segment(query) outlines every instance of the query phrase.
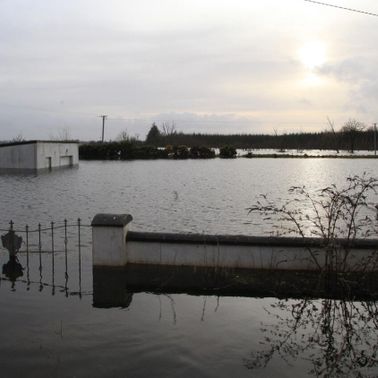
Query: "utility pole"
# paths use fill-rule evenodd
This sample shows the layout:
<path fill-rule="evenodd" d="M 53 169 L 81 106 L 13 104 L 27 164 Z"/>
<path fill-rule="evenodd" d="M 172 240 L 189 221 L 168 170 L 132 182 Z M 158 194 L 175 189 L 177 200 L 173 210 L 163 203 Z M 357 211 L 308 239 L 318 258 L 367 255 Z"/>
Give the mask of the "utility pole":
<path fill-rule="evenodd" d="M 101 115 L 98 117 L 102 118 L 102 137 L 101 141 L 104 142 L 104 135 L 105 123 L 105 119 L 109 116 L 105 115 Z"/>
<path fill-rule="evenodd" d="M 377 123 L 374 123 L 374 151 L 375 151 L 374 153 L 376 156 L 377 152 Z"/>

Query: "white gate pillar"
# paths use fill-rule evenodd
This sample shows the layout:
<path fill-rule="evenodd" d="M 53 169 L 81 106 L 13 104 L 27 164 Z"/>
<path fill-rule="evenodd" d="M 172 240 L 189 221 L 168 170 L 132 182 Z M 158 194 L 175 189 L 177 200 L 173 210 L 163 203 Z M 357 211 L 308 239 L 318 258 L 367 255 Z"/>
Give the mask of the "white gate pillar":
<path fill-rule="evenodd" d="M 91 223 L 92 229 L 92 246 L 93 266 L 124 266 L 127 262 L 126 237 L 128 229 L 128 225 L 132 220 L 132 216 L 129 214 L 123 214 L 119 215 L 115 214 L 96 214 Z"/>

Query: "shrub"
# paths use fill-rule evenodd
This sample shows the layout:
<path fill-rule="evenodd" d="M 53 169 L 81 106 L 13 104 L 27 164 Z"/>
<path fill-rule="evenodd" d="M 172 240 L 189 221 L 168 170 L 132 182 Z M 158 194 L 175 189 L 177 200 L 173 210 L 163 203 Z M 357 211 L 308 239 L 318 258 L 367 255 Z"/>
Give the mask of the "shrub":
<path fill-rule="evenodd" d="M 236 157 L 237 152 L 235 148 L 236 147 L 230 146 L 224 146 L 220 148 L 220 151 L 219 156 L 222 158 L 232 158 Z"/>
<path fill-rule="evenodd" d="M 174 149 L 174 157 L 178 159 L 187 159 L 189 156 L 189 150 L 187 146 L 181 145 L 179 146 L 175 146 Z"/>
<path fill-rule="evenodd" d="M 205 146 L 197 147 L 195 146 L 190 149 L 190 158 L 198 158 L 202 159 L 211 158 L 215 157 L 215 151 Z"/>
<path fill-rule="evenodd" d="M 343 188 L 337 188 L 335 184 L 312 193 L 304 186 L 297 186 L 289 188 L 289 193 L 293 198 L 288 200 L 281 205 L 277 205 L 265 196 L 253 206 L 248 209 L 250 213 L 257 212 L 266 217 L 273 218 L 279 226 L 278 235 L 284 235 L 291 234 L 298 235 L 303 238 L 307 236 L 321 237 L 326 254 L 324 263 L 320 260 L 316 251 L 312 247 L 307 247 L 311 259 L 320 271 L 339 271 L 343 272 L 355 268 L 348 265 L 348 260 L 353 242 L 357 238 L 366 238 L 371 236 L 374 225 L 373 207 L 368 202 L 368 197 L 371 192 L 375 193 L 378 187 L 378 180 L 373 178 L 355 176 L 347 178 L 347 185 Z M 371 265 L 372 261 L 366 263 Z"/>

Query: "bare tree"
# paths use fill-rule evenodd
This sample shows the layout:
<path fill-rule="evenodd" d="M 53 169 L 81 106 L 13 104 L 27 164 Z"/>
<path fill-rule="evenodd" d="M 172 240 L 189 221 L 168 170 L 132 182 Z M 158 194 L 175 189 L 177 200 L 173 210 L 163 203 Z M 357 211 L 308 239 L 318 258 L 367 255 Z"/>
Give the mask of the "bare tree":
<path fill-rule="evenodd" d="M 334 125 L 334 123 L 327 115 L 327 120 L 328 124 L 331 129 L 332 132 L 334 136 L 335 141 L 337 144 L 337 137 Z M 339 153 L 339 149 L 337 145 L 336 146 L 336 152 Z"/>
<path fill-rule="evenodd" d="M 161 126 L 162 130 L 162 134 L 165 136 L 168 136 L 173 135 L 177 133 L 175 123 L 176 122 L 172 121 L 170 123 L 166 121 L 164 121 Z"/>
<path fill-rule="evenodd" d="M 365 124 L 355 119 L 349 119 L 343 126 L 341 130 L 342 131 L 344 132 L 357 131 L 357 132 L 362 131 L 366 128 Z"/>
<path fill-rule="evenodd" d="M 116 138 L 117 141 L 128 141 L 130 140 L 130 136 L 127 131 L 128 130 L 124 130 L 120 132 Z"/>
<path fill-rule="evenodd" d="M 138 137 L 134 136 L 132 136 L 126 131 L 128 130 L 124 130 L 120 132 L 116 138 L 117 141 L 122 142 L 134 142 L 138 140 Z"/>
<path fill-rule="evenodd" d="M 22 142 L 26 140 L 23 138 L 22 133 L 19 133 L 18 135 L 11 140 L 11 142 L 17 143 L 18 142 Z"/>
<path fill-rule="evenodd" d="M 348 139 L 349 143 L 349 150 L 352 154 L 354 152 L 354 148 L 356 139 L 359 133 L 360 133 L 366 128 L 365 124 L 355 119 L 349 119 L 343 126 L 340 131 L 345 134 Z"/>
<path fill-rule="evenodd" d="M 50 134 L 50 140 L 67 141 L 72 140 L 72 138 L 70 130 L 68 127 L 64 127 L 57 130 L 57 131 L 55 135 L 54 134 Z"/>

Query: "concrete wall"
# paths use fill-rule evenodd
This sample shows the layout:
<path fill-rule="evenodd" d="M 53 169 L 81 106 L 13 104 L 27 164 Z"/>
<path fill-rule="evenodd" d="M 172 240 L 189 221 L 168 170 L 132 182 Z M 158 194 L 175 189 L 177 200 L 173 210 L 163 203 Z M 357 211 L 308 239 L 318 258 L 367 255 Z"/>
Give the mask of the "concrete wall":
<path fill-rule="evenodd" d="M 286 246 L 236 245 L 207 245 L 203 243 L 175 243 L 157 242 L 127 241 L 126 245 L 127 257 L 127 263 L 179 266 L 194 266 L 203 267 L 226 268 L 266 269 L 285 270 L 307 270 L 312 271 L 317 269 L 317 266 L 305 247 Z M 353 249 L 348 258 L 348 267 L 345 269 L 351 269 L 356 267 L 371 256 L 372 251 L 365 249 Z M 323 267 L 325 259 L 325 250 L 320 248 L 315 251 L 317 256 L 317 260 Z"/>
<path fill-rule="evenodd" d="M 31 143 L 29 144 L 21 144 L 5 146 L 0 148 L 0 169 L 20 169 L 31 170 L 36 168 L 36 145 Z"/>
<path fill-rule="evenodd" d="M 92 238 L 93 246 L 93 261 L 95 265 L 102 266 L 122 266 L 126 265 L 128 261 L 125 247 L 125 243 L 127 231 L 127 227 L 117 227 L 111 228 L 104 226 L 106 227 L 96 227 L 96 232 L 93 232 Z"/>
<path fill-rule="evenodd" d="M 127 261 L 130 263 L 143 264 L 187 266 L 210 267 L 245 268 L 268 269 L 315 269 L 314 265 L 305 252 L 303 248 L 252 246 L 222 245 L 207 245 L 203 243 L 194 244 L 154 242 L 127 241 Z"/>
<path fill-rule="evenodd" d="M 100 266 L 124 266 L 127 264 L 126 239 L 128 229 L 128 225 L 133 218 L 127 214 L 122 215 L 106 214 L 97 214 L 92 221 L 92 249 L 93 265 Z"/>
<path fill-rule="evenodd" d="M 78 143 L 57 143 L 41 142 L 37 142 L 36 157 L 36 163 L 37 169 L 43 169 L 56 168 L 70 166 L 74 166 L 78 165 L 79 160 L 78 155 Z"/>
<path fill-rule="evenodd" d="M 0 147 L 0 169 L 11 170 L 36 170 L 47 169 L 71 166 L 76 166 L 79 162 L 78 143 L 68 143 L 46 142 L 34 141 L 36 142 L 17 143 L 1 146 Z"/>
<path fill-rule="evenodd" d="M 131 264 L 207 267 L 218 268 L 234 268 L 288 270 L 301 270 L 314 271 L 326 266 L 326 258 L 330 259 L 330 255 L 322 246 L 322 240 L 314 238 L 285 238 L 205 235 L 127 232 L 128 223 L 133 219 L 130 215 L 97 214 L 92 222 L 93 242 L 93 266 L 116 266 L 120 267 Z M 378 271 L 377 240 L 356 240 L 352 246 L 341 240 L 337 240 L 339 247 L 333 250 L 333 269 L 340 271 L 360 271 L 366 269 L 370 271 Z M 343 265 L 344 252 L 348 250 L 347 264 Z"/>

